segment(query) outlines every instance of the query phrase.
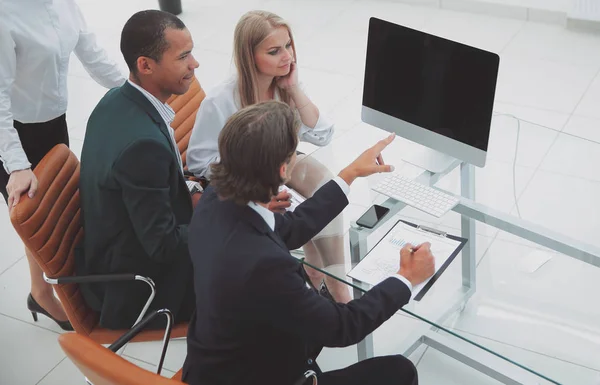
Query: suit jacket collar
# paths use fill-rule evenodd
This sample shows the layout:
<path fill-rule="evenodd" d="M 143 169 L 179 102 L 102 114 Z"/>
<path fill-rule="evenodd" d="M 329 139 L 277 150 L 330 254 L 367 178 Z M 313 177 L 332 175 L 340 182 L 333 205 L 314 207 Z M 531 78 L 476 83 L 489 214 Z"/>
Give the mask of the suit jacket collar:
<path fill-rule="evenodd" d="M 132 86 L 126 81 L 121 88 L 121 92 L 128 98 L 133 101 L 137 104 L 157 123 L 162 127 L 166 125 L 164 121 L 156 109 L 148 99 L 138 90 Z"/>
<path fill-rule="evenodd" d="M 121 85 L 121 92 L 128 98 L 134 102 L 144 110 L 153 121 L 158 125 L 161 132 L 166 137 L 175 156 L 180 156 L 178 152 L 179 150 L 173 146 L 172 139 L 164 120 L 156 109 L 148 99 L 141 92 L 126 81 L 122 87 Z"/>
<path fill-rule="evenodd" d="M 227 203 L 229 203 L 236 206 L 238 210 L 240 218 L 244 221 L 249 224 L 262 234 L 265 234 L 281 247 L 284 250 L 289 253 L 289 250 L 279 235 L 273 232 L 263 218 L 254 210 L 247 205 L 240 206 L 231 201 Z M 217 192 L 213 190 L 214 194 Z"/>

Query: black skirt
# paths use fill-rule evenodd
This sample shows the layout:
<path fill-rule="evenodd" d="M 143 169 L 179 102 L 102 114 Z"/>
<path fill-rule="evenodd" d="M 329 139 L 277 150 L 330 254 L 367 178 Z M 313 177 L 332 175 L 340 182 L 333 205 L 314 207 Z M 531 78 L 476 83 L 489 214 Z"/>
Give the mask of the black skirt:
<path fill-rule="evenodd" d="M 45 155 L 57 144 L 63 143 L 69 146 L 69 140 L 65 113 L 63 115 L 50 121 L 41 123 L 31 123 L 25 124 L 14 120 L 14 126 L 18 133 L 23 148 L 33 170 Z M 5 171 L 4 167 L 0 167 L 0 192 L 6 201 L 8 201 L 8 195 L 6 187 L 9 180 L 9 175 Z"/>

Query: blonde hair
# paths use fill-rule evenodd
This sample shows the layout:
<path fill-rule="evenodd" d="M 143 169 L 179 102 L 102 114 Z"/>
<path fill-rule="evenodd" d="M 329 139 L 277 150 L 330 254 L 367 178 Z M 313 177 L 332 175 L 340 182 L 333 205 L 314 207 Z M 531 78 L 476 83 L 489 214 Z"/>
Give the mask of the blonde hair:
<path fill-rule="evenodd" d="M 295 57 L 296 55 L 296 50 L 291 30 L 288 23 L 278 16 L 270 12 L 257 10 L 248 12 L 242 16 L 236 26 L 234 34 L 234 59 L 238 75 L 238 89 L 242 108 L 255 104 L 259 102 L 258 87 L 258 71 L 255 58 L 255 50 L 260 43 L 262 43 L 273 30 L 280 27 L 285 27 L 289 34 Z M 283 89 L 277 88 L 281 101 L 289 105 L 291 102 L 291 96 Z"/>

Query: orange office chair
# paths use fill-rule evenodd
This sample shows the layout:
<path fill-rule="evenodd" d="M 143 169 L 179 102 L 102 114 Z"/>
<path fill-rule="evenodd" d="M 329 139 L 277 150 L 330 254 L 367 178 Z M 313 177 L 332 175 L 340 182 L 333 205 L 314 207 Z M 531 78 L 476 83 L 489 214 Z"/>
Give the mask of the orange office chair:
<path fill-rule="evenodd" d="M 194 125 L 197 112 L 206 95 L 195 77 L 189 89 L 184 95 L 174 95 L 166 101 L 171 106 L 175 112 L 175 117 L 171 125 L 175 132 L 174 134 L 178 149 L 181 155 L 184 172 L 186 179 L 199 182 L 205 189 L 207 185 L 206 181 L 195 177 L 192 173 L 187 170 L 186 161 L 187 150 Z M 192 195 L 192 202 L 194 208 L 202 195 L 202 193 Z"/>
<path fill-rule="evenodd" d="M 55 286 L 56 292 L 73 327 L 77 333 L 87 336 L 101 344 L 113 343 L 125 330 L 110 330 L 98 327 L 99 315 L 87 306 L 79 287 L 80 282 L 110 282 L 128 280 L 136 280 L 149 286 L 149 298 L 138 320 L 142 318 L 154 297 L 154 285 L 151 279 L 131 274 L 102 275 L 85 277 L 75 276 L 75 262 L 74 249 L 83 239 L 79 191 L 79 160 L 63 143 L 56 146 L 43 158 L 34 171 L 39 183 L 37 192 L 33 199 L 23 199 L 10 213 L 11 222 L 25 245 L 30 251 L 43 271 L 47 281 Z M 137 335 L 133 341 L 148 341 L 159 340 L 162 336 L 161 330 L 148 330 Z M 175 325 L 172 337 L 185 337 L 187 333 L 187 323 Z"/>
<path fill-rule="evenodd" d="M 194 126 L 196 115 L 201 103 L 206 96 L 197 79 L 194 79 L 192 84 L 187 92 L 182 95 L 174 95 L 166 101 L 175 112 L 175 117 L 171 125 L 175 132 L 175 139 L 177 143 L 179 151 L 181 155 L 184 169 L 186 165 L 186 154 L 193 126 Z"/>
<path fill-rule="evenodd" d="M 88 384 L 99 385 L 183 385 L 181 369 L 170 379 L 160 376 L 164 359 L 168 345 L 170 329 L 172 318 L 170 311 L 163 309 L 152 312 L 146 317 L 107 348 L 100 345 L 89 338 L 76 333 L 68 333 L 58 336 L 59 343 L 69 359 L 76 365 L 86 378 Z M 146 324 L 161 314 L 167 317 L 167 326 L 162 350 L 156 374 L 150 372 L 139 367 L 117 355 L 116 352 L 144 328 Z M 291 385 L 317 385 L 317 377 L 314 371 L 308 370 Z"/>
<path fill-rule="evenodd" d="M 34 170 L 40 184 L 35 198 L 21 201 L 11 214 L 12 223 L 25 245 L 30 249 L 36 260 L 52 284 L 57 284 L 56 291 L 76 332 L 86 335 L 100 343 L 110 343 L 124 332 L 98 328 L 98 315 L 87 306 L 80 292 L 77 280 L 74 276 L 74 247 L 79 244 L 83 236 L 80 214 L 78 185 L 79 179 L 79 161 L 64 145 L 55 147 Z M 172 126 L 175 131 L 176 140 L 185 166 L 185 156 L 197 110 L 206 95 L 195 78 L 190 88 L 185 94 L 171 97 L 168 102 L 176 113 Z M 152 281 L 144 277 L 129 275 L 120 275 L 116 277 L 101 277 L 89 278 L 97 281 L 135 279 L 149 285 L 151 292 L 154 290 Z M 138 335 L 134 341 L 144 341 L 160 339 L 160 332 L 147 331 Z M 173 337 L 184 337 L 187 333 L 187 324 L 175 325 Z M 138 320 L 142 317 L 154 297 L 152 293 Z"/>
<path fill-rule="evenodd" d="M 75 364 L 84 375 L 89 383 L 96 385 L 184 385 L 181 381 L 181 370 L 177 372 L 173 378 L 169 379 L 161 376 L 162 365 L 168 344 L 168 336 L 170 332 L 170 322 L 172 315 L 167 309 L 153 312 L 107 348 L 104 347 L 88 337 L 77 333 L 68 333 L 58 336 L 59 343 L 69 359 Z M 123 358 L 115 353 L 138 333 L 142 330 L 145 325 L 158 315 L 167 315 L 167 328 L 165 334 L 165 340 L 156 374 L 141 368 Z"/>

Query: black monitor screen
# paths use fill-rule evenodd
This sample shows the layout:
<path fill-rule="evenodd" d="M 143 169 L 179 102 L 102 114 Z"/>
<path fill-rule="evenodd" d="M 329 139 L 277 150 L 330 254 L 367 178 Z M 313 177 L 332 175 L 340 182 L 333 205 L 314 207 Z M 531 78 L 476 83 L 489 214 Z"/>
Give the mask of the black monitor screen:
<path fill-rule="evenodd" d="M 499 62 L 498 55 L 472 47 L 371 17 L 369 29 L 363 100 L 362 105 L 480 149 L 487 151 Z"/>

